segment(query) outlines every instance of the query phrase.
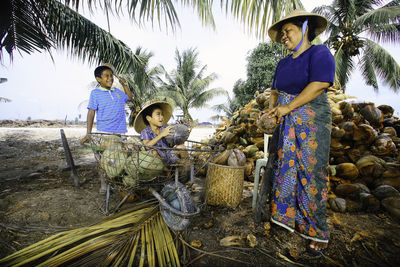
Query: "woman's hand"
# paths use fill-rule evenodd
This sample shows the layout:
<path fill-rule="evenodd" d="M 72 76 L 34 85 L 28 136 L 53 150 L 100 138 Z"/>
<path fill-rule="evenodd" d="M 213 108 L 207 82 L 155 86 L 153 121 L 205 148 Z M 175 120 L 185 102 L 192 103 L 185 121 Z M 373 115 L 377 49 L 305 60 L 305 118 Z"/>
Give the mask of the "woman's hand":
<path fill-rule="evenodd" d="M 281 106 L 280 103 L 279 105 L 269 110 L 267 114 L 271 117 L 277 117 L 277 122 L 279 123 L 281 121 L 282 117 L 291 112 L 292 111 L 289 107 L 288 105 Z"/>
<path fill-rule="evenodd" d="M 270 111 L 270 109 L 265 109 L 261 111 L 258 116 L 258 118 L 259 120 L 262 116 Z"/>
<path fill-rule="evenodd" d="M 159 136 L 164 137 L 165 137 L 174 133 L 174 130 L 172 129 L 173 127 L 173 125 L 169 126 L 168 126 L 162 130 Z"/>

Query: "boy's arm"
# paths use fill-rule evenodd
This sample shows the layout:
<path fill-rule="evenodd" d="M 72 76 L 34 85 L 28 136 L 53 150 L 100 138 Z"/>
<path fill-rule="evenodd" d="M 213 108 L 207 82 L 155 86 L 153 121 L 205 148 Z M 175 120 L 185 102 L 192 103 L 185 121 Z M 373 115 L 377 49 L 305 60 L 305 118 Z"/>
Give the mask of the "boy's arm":
<path fill-rule="evenodd" d="M 95 115 L 95 111 L 91 109 L 88 109 L 87 120 L 87 132 L 86 136 L 82 139 L 81 138 L 80 144 L 82 145 L 90 139 L 90 137 L 89 135 L 91 134 L 94 120 Z"/>
<path fill-rule="evenodd" d="M 123 78 L 118 76 L 119 81 L 123 87 L 125 94 L 127 94 L 129 98 L 128 101 L 132 101 L 133 100 L 133 96 L 132 93 L 127 85 L 126 80 Z"/>
<path fill-rule="evenodd" d="M 154 146 L 164 137 L 173 133 L 173 129 L 172 131 L 173 125 L 170 126 L 168 126 L 161 131 L 161 133 L 151 140 L 143 140 L 144 145 L 153 146 Z"/>

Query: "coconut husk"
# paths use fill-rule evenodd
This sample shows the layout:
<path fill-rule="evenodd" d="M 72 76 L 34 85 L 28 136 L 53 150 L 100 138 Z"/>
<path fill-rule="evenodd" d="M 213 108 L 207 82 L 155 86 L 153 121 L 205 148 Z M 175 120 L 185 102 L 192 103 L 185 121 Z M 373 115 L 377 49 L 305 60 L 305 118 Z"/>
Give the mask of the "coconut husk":
<path fill-rule="evenodd" d="M 331 132 L 331 137 L 335 138 L 340 139 L 346 134 L 346 131 L 345 130 L 340 128 L 336 126 L 337 127 L 332 127 Z"/>
<path fill-rule="evenodd" d="M 393 137 L 397 137 L 397 133 L 394 127 L 385 127 L 382 129 L 382 133 L 384 133 L 388 134 L 391 138 Z"/>
<path fill-rule="evenodd" d="M 388 118 L 392 117 L 394 112 L 394 108 L 388 105 L 381 105 L 377 107 L 382 113 L 384 118 Z"/>
<path fill-rule="evenodd" d="M 233 133 L 228 131 L 226 132 L 222 135 L 221 140 L 224 144 L 236 143 L 238 140 L 238 136 L 237 136 Z"/>
<path fill-rule="evenodd" d="M 400 221 L 400 197 L 390 197 L 383 199 L 381 202 L 382 206 L 389 212 L 392 217 L 399 221 Z"/>
<path fill-rule="evenodd" d="M 359 172 L 355 164 L 351 163 L 342 163 L 336 166 L 336 176 L 340 177 L 344 179 L 353 180 L 357 178 L 359 174 Z"/>
<path fill-rule="evenodd" d="M 360 202 L 361 200 L 363 210 L 374 212 L 378 211 L 380 207 L 380 201 L 374 195 L 367 193 L 360 193 Z"/>
<path fill-rule="evenodd" d="M 400 177 L 397 177 L 393 178 L 383 178 L 379 179 L 374 182 L 374 186 L 377 187 L 381 185 L 389 185 L 393 187 L 397 190 L 400 191 Z"/>
<path fill-rule="evenodd" d="M 329 206 L 332 210 L 338 212 L 342 212 L 342 213 L 346 211 L 346 200 L 342 198 L 329 198 L 328 200 Z"/>
<path fill-rule="evenodd" d="M 346 155 L 350 158 L 351 162 L 355 163 L 356 162 L 361 158 L 361 154 L 359 149 L 355 148 L 351 148 L 353 149 L 350 149 L 346 151 Z"/>
<path fill-rule="evenodd" d="M 369 125 L 365 124 L 361 124 L 354 127 L 353 138 L 354 141 L 359 143 L 368 145 L 372 144 L 375 140 L 377 136 L 377 133 L 375 129 Z"/>
<path fill-rule="evenodd" d="M 248 180 L 253 181 L 254 179 L 253 171 L 255 166 L 254 165 L 254 159 L 252 158 L 248 158 L 245 163 L 245 168 L 244 172 L 245 176 Z"/>
<path fill-rule="evenodd" d="M 385 171 L 382 175 L 382 178 L 391 178 L 400 177 L 400 163 L 387 163 L 383 166 L 385 167 Z"/>
<path fill-rule="evenodd" d="M 395 153 L 396 151 L 396 146 L 388 134 L 380 134 L 376 139 L 372 147 L 371 146 L 371 151 L 376 155 L 383 156 L 387 156 Z"/>
<path fill-rule="evenodd" d="M 360 191 L 360 187 L 355 184 L 339 184 L 335 189 L 334 193 L 338 196 L 346 198 L 347 197 L 353 198 L 357 198 L 359 195 Z"/>
<path fill-rule="evenodd" d="M 213 163 L 220 165 L 226 165 L 226 164 L 231 153 L 231 150 L 228 149 L 221 152 L 212 160 L 212 164 Z"/>
<path fill-rule="evenodd" d="M 373 194 L 377 199 L 381 200 L 388 197 L 400 197 L 400 192 L 396 189 L 393 187 L 389 185 L 381 185 L 379 186 L 373 190 Z"/>
<path fill-rule="evenodd" d="M 340 102 L 339 107 L 344 118 L 346 120 L 352 119 L 354 115 L 354 110 L 351 104 L 347 102 L 343 101 L 345 102 Z"/>
<path fill-rule="evenodd" d="M 359 113 L 373 126 L 376 128 L 380 128 L 384 125 L 382 125 L 383 119 L 383 113 L 377 108 L 376 108 L 374 104 L 370 105 L 367 105 L 361 109 Z"/>
<path fill-rule="evenodd" d="M 369 177 L 371 176 L 375 178 L 380 178 L 385 170 L 386 169 L 382 166 L 385 164 L 384 160 L 380 159 L 375 156 L 371 155 L 367 155 L 359 159 L 356 163 L 356 165 L 358 169 L 361 176 Z"/>
<path fill-rule="evenodd" d="M 332 122 L 337 125 L 338 125 L 343 122 L 344 117 L 342 116 L 344 115 L 332 115 Z"/>
<path fill-rule="evenodd" d="M 228 158 L 227 165 L 230 166 L 236 167 L 240 166 L 244 166 L 246 161 L 246 157 L 242 151 L 238 149 L 232 149 Z"/>

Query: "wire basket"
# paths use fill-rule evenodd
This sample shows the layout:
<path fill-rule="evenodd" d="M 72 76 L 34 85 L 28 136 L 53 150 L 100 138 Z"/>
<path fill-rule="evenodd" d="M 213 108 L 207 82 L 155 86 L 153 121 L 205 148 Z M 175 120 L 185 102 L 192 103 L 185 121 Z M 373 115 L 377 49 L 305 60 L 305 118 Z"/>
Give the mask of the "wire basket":
<path fill-rule="evenodd" d="M 132 135 L 120 135 L 100 133 L 92 133 L 90 144 L 100 168 L 106 173 L 108 182 L 117 186 L 126 191 L 146 189 L 150 186 L 162 185 L 166 182 L 174 179 L 177 174 L 178 179 L 183 182 L 187 181 L 189 177 L 197 175 L 221 150 L 216 149 L 214 146 L 194 141 L 188 141 L 184 142 L 185 148 L 164 148 L 144 145 L 138 136 Z M 173 164 L 166 165 L 158 154 L 163 152 L 168 153 L 173 153 L 180 156 L 179 160 Z"/>

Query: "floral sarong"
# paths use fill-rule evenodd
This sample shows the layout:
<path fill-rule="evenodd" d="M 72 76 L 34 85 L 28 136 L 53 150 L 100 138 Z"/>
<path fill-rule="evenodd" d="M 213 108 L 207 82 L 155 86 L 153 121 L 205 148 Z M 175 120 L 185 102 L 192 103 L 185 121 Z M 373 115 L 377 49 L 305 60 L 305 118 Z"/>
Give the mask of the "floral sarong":
<path fill-rule="evenodd" d="M 326 221 L 326 206 L 328 191 L 328 179 L 326 171 L 329 158 L 331 123 L 331 116 L 330 107 L 324 92 L 314 100 L 296 109 L 284 116 L 279 129 L 279 137 L 277 155 L 272 179 L 273 185 L 272 190 L 271 221 L 292 231 L 297 231 L 305 238 L 320 242 L 328 242 L 329 236 L 329 231 Z M 277 104 L 286 105 L 297 96 L 279 92 Z"/>

